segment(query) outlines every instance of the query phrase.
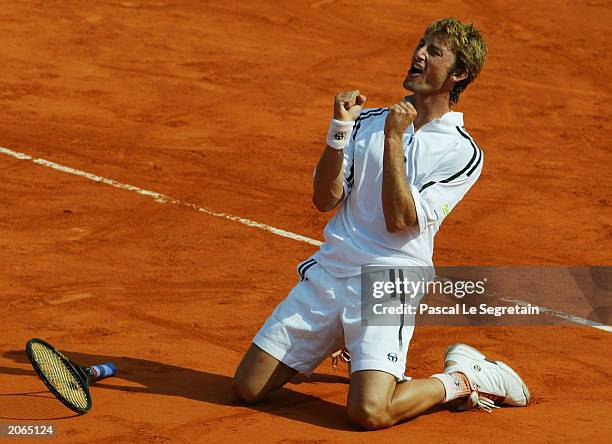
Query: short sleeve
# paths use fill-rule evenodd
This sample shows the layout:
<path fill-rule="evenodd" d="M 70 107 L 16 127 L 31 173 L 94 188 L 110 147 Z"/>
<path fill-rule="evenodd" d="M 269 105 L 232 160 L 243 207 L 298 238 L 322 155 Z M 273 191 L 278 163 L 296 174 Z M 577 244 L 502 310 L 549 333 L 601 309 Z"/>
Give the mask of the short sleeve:
<path fill-rule="evenodd" d="M 478 179 L 483 168 L 483 152 L 474 144 L 465 149 L 456 149 L 444 159 L 440 166 L 418 184 L 410 186 L 415 204 L 420 233 L 433 226 L 437 231 L 443 221 L 465 195 Z M 462 143 L 458 148 L 465 147 Z"/>

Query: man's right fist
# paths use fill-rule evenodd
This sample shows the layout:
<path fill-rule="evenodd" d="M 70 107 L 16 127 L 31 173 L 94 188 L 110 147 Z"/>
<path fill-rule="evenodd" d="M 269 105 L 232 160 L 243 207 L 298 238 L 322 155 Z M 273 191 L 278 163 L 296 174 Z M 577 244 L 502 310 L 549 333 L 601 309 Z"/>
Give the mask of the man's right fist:
<path fill-rule="evenodd" d="M 352 121 L 356 120 L 360 113 L 363 105 L 366 101 L 366 97 L 359 92 L 359 90 L 352 91 L 339 93 L 335 96 L 334 109 L 334 119 L 342 121 Z"/>

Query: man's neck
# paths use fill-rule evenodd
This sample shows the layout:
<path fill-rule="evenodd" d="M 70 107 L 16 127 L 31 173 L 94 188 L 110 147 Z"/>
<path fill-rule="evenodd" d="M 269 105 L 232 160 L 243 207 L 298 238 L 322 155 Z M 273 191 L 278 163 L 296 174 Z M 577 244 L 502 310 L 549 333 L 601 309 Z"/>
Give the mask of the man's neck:
<path fill-rule="evenodd" d="M 422 96 L 415 93 L 414 98 L 415 109 L 417 110 L 417 116 L 413 123 L 415 132 L 429 122 L 442 116 L 451 110 L 449 105 L 448 94 L 438 95 Z"/>

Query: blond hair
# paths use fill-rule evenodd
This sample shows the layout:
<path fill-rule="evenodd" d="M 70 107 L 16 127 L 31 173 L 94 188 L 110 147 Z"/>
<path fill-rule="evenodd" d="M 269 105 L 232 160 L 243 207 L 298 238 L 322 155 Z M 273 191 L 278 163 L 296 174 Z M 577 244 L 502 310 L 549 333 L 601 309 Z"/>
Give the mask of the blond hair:
<path fill-rule="evenodd" d="M 467 73 L 467 78 L 456 83 L 450 93 L 450 103 L 454 105 L 458 102 L 460 93 L 477 77 L 485 63 L 487 55 L 487 45 L 483 35 L 473 24 L 463 23 L 453 17 L 438 19 L 430 25 L 425 32 L 424 37 L 440 37 L 453 51 L 456 57 L 454 65 L 449 72 L 455 74 Z"/>

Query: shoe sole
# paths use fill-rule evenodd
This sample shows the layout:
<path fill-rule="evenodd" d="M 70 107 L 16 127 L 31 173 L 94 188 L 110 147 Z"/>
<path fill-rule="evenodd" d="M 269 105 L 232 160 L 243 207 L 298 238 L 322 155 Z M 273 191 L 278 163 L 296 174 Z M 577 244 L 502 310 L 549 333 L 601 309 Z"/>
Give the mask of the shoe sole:
<path fill-rule="evenodd" d="M 446 362 L 453 360 L 453 356 L 463 356 L 475 360 L 487 360 L 485 355 L 475 348 L 466 344 L 458 343 L 459 344 L 454 344 L 448 347 L 446 352 L 444 361 L 446 367 Z M 499 367 L 510 375 L 519 382 L 526 399 L 525 405 L 529 404 L 530 400 L 530 391 L 525 383 L 515 370 L 514 370 L 508 365 L 501 361 L 488 361 L 496 363 Z"/>

